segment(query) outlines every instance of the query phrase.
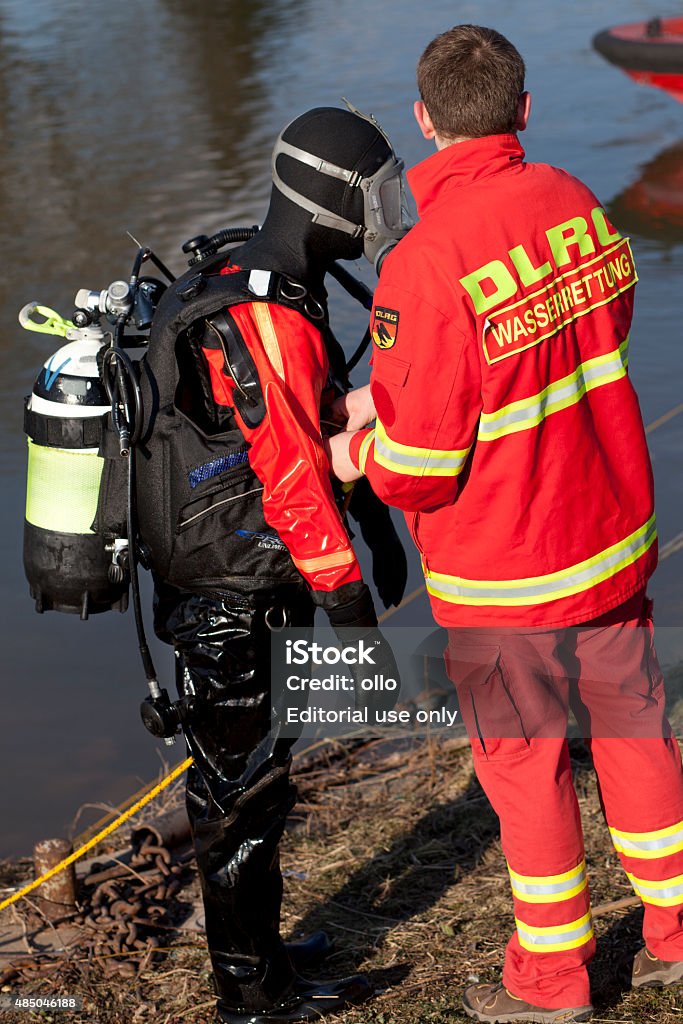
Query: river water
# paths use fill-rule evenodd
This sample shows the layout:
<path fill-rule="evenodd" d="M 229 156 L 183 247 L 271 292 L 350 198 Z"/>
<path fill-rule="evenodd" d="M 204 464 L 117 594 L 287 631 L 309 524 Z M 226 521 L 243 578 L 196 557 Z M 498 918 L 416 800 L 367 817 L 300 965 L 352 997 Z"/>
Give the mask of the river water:
<path fill-rule="evenodd" d="M 378 117 L 409 166 L 430 154 L 411 118 L 415 61 L 430 38 L 457 21 L 494 25 L 524 52 L 534 104 L 530 127 L 523 139 L 529 158 L 565 166 L 587 182 L 608 206 L 617 224 L 632 236 L 640 277 L 630 365 L 648 423 L 680 403 L 683 362 L 679 309 L 683 268 L 683 107 L 657 91 L 637 86 L 595 54 L 589 43 L 594 32 L 617 21 L 642 20 L 662 13 L 652 0 L 565 5 L 532 0 L 462 2 L 391 0 L 214 0 L 150 0 L 117 4 L 93 0 L 0 0 L 0 223 L 4 259 L 0 285 L 0 392 L 2 665 L 0 764 L 0 857 L 24 853 L 37 838 L 66 834 L 80 805 L 118 803 L 160 770 L 162 755 L 172 764 L 181 757 L 180 747 L 169 754 L 148 737 L 138 720 L 137 705 L 146 690 L 136 654 L 132 615 L 100 615 L 85 623 L 70 615 L 35 615 L 21 565 L 25 462 L 21 402 L 57 341 L 19 329 L 15 314 L 24 303 L 36 299 L 69 317 L 77 288 L 101 289 L 114 279 L 128 276 L 134 251 L 126 230 L 151 247 L 178 273 L 185 266 L 179 245 L 191 235 L 262 220 L 269 192 L 269 152 L 282 124 L 312 105 L 338 105 L 341 95 Z M 682 415 L 649 434 L 657 484 L 660 536 L 664 544 L 683 530 Z M 661 624 L 680 625 L 683 618 L 682 551 L 663 561 L 651 587 Z M 338 333 L 350 350 L 364 329 L 362 310 L 336 291 L 332 308 Z M 418 600 L 395 621 L 427 621 L 426 602 Z M 170 653 L 157 645 L 153 649 L 164 678 L 170 682 Z M 417 561 L 411 554 L 410 588 L 421 581 Z M 75 831 L 102 812 L 84 811 Z M 366 371 L 358 370 L 355 383 L 365 383 Z"/>

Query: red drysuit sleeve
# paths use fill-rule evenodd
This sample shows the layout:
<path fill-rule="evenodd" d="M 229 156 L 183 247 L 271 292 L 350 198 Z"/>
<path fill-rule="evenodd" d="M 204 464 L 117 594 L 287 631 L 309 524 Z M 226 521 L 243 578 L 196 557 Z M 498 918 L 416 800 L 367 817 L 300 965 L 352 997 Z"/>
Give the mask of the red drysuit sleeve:
<path fill-rule="evenodd" d="M 320 427 L 320 402 L 327 375 L 328 362 L 321 334 L 310 322 L 296 312 L 285 307 L 260 302 L 231 306 L 230 312 L 255 362 L 265 400 L 266 416 L 257 428 L 248 428 L 236 411 L 236 419 L 249 445 L 249 462 L 263 485 L 263 507 L 266 520 L 286 545 L 296 566 L 313 591 L 331 592 L 345 584 L 362 579 L 358 563 L 334 499 L 327 457 L 322 446 Z M 222 351 L 204 349 L 210 368 L 214 397 L 218 404 L 232 406 L 232 378 L 225 372 Z"/>

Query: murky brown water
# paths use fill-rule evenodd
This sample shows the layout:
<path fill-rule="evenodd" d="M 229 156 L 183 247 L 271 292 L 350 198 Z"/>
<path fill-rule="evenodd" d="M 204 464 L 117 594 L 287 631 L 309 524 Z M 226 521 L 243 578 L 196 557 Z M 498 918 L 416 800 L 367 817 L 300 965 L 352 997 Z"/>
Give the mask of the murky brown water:
<path fill-rule="evenodd" d="M 81 803 L 119 802 L 159 769 L 159 752 L 138 721 L 137 705 L 145 690 L 136 655 L 132 616 L 104 615 L 83 623 L 72 617 L 34 614 L 21 566 L 25 449 L 21 423 L 23 398 L 56 342 L 18 329 L 16 311 L 35 298 L 69 316 L 77 288 L 104 288 L 112 279 L 127 276 L 134 251 L 126 229 L 154 248 L 175 271 L 184 267 L 179 245 L 191 235 L 261 220 L 269 190 L 269 150 L 283 123 L 312 105 L 338 103 L 342 94 L 379 117 L 409 165 L 430 153 L 411 122 L 415 62 L 427 40 L 457 20 L 492 24 L 511 37 L 527 58 L 535 111 L 525 141 L 529 157 L 565 166 L 585 179 L 610 207 L 617 223 L 632 234 L 641 278 L 630 363 L 648 422 L 682 401 L 683 355 L 680 325 L 683 270 L 683 107 L 661 94 L 634 85 L 590 51 L 590 36 L 602 26 L 661 13 L 649 2 L 601 0 L 572 8 L 542 0 L 464 3 L 397 0 L 249 0 L 149 0 L 144 4 L 110 4 L 102 0 L 0 0 L 0 226 L 4 259 L 0 285 L 0 454 L 2 469 L 2 685 L 0 759 L 0 856 L 25 851 L 36 838 L 64 832 Z M 683 530 L 683 415 L 650 434 L 658 490 L 660 533 L 665 542 Z M 683 617 L 682 552 L 664 562 L 652 584 L 660 620 L 680 624 Z M 353 346 L 364 328 L 362 311 L 343 296 L 336 296 L 336 327 L 348 347 Z M 169 679 L 169 652 L 157 647 L 156 657 Z M 419 583 L 418 563 L 413 558 L 410 586 Z M 410 614 L 426 614 L 417 601 Z"/>

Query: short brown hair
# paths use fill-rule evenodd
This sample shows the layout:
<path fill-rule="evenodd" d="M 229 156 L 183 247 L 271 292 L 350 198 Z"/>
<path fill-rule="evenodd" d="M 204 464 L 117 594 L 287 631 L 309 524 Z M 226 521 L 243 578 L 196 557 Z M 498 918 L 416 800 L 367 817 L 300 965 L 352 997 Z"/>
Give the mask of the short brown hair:
<path fill-rule="evenodd" d="M 479 137 L 507 133 L 515 130 L 519 97 L 524 89 L 525 65 L 520 53 L 505 37 L 493 29 L 468 24 L 456 26 L 438 36 L 429 43 L 418 62 L 417 77 L 419 91 L 437 134 L 446 139 L 461 137 Z"/>

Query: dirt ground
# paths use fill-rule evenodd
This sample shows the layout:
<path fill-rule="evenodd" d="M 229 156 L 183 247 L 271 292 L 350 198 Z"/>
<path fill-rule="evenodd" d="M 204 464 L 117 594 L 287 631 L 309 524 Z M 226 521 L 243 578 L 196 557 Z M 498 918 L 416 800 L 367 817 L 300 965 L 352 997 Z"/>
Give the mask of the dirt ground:
<path fill-rule="evenodd" d="M 507 874 L 500 846 L 497 821 L 472 772 L 470 752 L 460 740 L 437 738 L 407 741 L 391 750 L 385 740 L 300 758 L 297 772 L 300 800 L 282 847 L 282 862 L 285 879 L 284 934 L 297 935 L 324 926 L 337 945 L 324 970 L 332 977 L 362 969 L 380 992 L 369 1005 L 327 1019 L 332 1024 L 438 1024 L 468 1020 L 460 1009 L 460 994 L 468 982 L 497 980 L 513 921 Z M 3 991 L 81 995 L 84 1011 L 58 1014 L 0 1011 L 2 1024 L 26 1024 L 31 1020 L 107 1024 L 207 1024 L 214 1020 L 208 956 L 202 936 L 182 932 L 182 922 L 198 899 L 197 877 L 176 897 L 172 920 L 177 921 L 156 961 L 136 979 L 105 978 L 97 965 L 80 962 L 77 955 L 40 981 L 15 982 Z M 599 950 L 591 969 L 597 1023 L 678 1024 L 683 1013 L 683 989 L 630 992 L 625 980 L 632 957 L 640 945 L 641 910 L 626 909 L 605 914 L 596 921 Z M 579 741 L 571 741 L 572 759 L 583 821 L 593 907 L 632 895 L 603 823 L 588 751 Z M 0 865 L 0 886 L 15 884 L 27 873 L 27 863 Z"/>

